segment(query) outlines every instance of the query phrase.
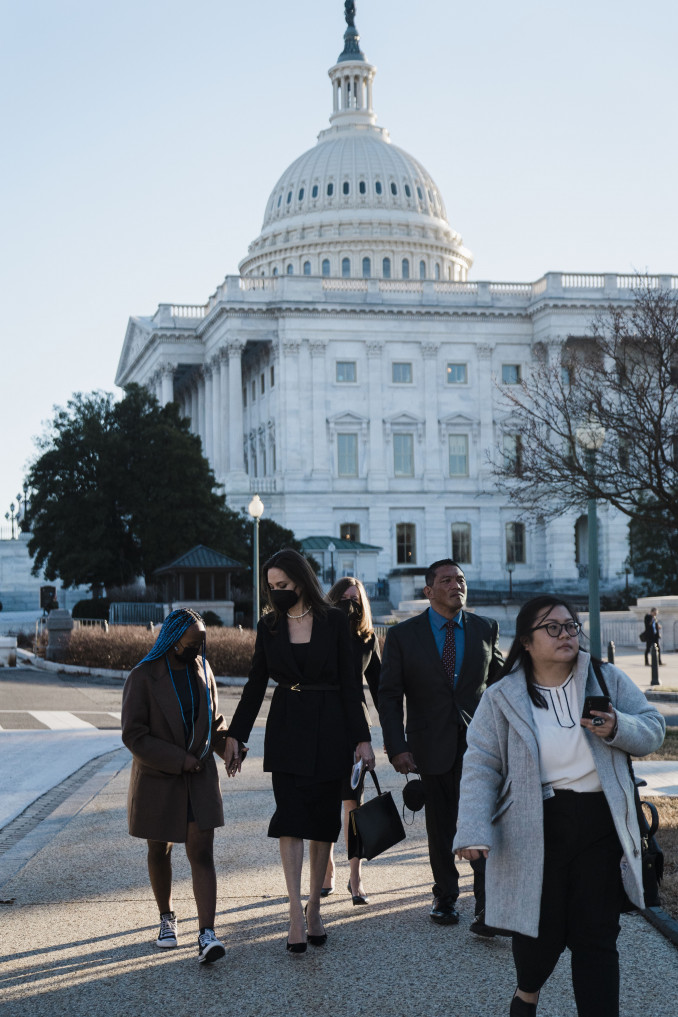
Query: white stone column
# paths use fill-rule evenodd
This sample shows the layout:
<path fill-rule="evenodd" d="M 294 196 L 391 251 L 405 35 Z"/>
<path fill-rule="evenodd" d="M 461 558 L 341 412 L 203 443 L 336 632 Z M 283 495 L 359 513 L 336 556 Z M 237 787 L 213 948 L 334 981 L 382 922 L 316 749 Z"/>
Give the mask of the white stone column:
<path fill-rule="evenodd" d="M 205 380 L 205 454 L 209 461 L 214 469 L 213 452 L 213 373 L 211 364 L 206 363 L 204 368 Z"/>
<path fill-rule="evenodd" d="M 383 397 L 382 356 L 384 344 L 380 341 L 367 341 L 366 348 L 368 363 L 368 401 L 369 423 L 368 468 L 368 491 L 386 491 L 388 485 L 386 466 L 383 424 Z M 372 510 L 370 516 L 370 528 L 374 531 L 375 527 L 372 522 Z"/>
<path fill-rule="evenodd" d="M 230 340 L 227 347 L 228 356 L 229 420 L 228 430 L 229 434 L 229 472 L 227 480 L 227 488 L 229 492 L 238 491 L 247 491 L 249 487 L 249 481 L 244 469 L 243 442 L 242 364 L 241 360 L 245 342 L 240 339 L 235 338 Z"/>
<path fill-rule="evenodd" d="M 201 368 L 198 374 L 197 381 L 197 402 L 198 406 L 197 421 L 197 432 L 201 440 L 203 455 L 207 456 L 205 438 L 205 379 L 204 370 Z"/>
<path fill-rule="evenodd" d="M 191 430 L 194 435 L 199 435 L 199 417 L 198 394 L 198 384 L 197 379 L 192 379 L 190 391 L 189 395 L 190 401 Z"/>
<path fill-rule="evenodd" d="M 443 482 L 441 467 L 441 452 L 438 431 L 438 365 L 437 358 L 440 344 L 426 341 L 422 343 L 421 348 L 423 362 L 424 384 L 425 416 L 424 486 L 425 491 L 434 490 L 442 490 Z M 427 531 L 429 526 L 427 514 Z"/>
<path fill-rule="evenodd" d="M 298 340 L 287 340 L 281 336 L 281 353 L 279 365 L 279 386 L 280 413 L 277 432 L 278 446 L 278 469 L 284 475 L 286 488 L 300 479 L 305 472 L 300 437 L 302 414 L 302 404 L 299 359 L 301 344 Z M 284 334 L 283 324 L 281 321 L 278 330 Z"/>
<path fill-rule="evenodd" d="M 310 375 L 311 385 L 312 419 L 312 475 L 314 479 L 324 481 L 324 486 L 329 482 L 330 472 L 330 458 L 328 446 L 326 394 L 327 386 L 325 374 L 325 361 L 327 342 L 323 340 L 313 340 L 309 345 L 311 360 L 311 371 Z"/>
<path fill-rule="evenodd" d="M 223 349 L 220 352 L 220 368 L 219 372 L 220 384 L 220 416 L 221 448 L 221 480 L 225 478 L 230 469 L 229 424 L 229 374 L 228 351 Z"/>
<path fill-rule="evenodd" d="M 216 355 L 210 362 L 212 373 L 212 466 L 215 476 L 221 477 L 223 471 L 222 462 L 221 417 L 221 383 L 219 359 Z"/>
<path fill-rule="evenodd" d="M 166 405 L 174 400 L 174 376 L 177 365 L 167 363 L 162 366 L 160 373 L 161 381 L 159 398 L 162 405 Z"/>

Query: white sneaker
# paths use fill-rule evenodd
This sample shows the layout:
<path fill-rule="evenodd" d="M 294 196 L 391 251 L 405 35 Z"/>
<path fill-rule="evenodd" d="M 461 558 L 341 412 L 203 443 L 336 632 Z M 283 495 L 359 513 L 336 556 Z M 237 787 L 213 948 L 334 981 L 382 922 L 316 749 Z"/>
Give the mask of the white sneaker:
<path fill-rule="evenodd" d="M 174 911 L 168 912 L 160 915 L 161 922 L 159 933 L 155 943 L 156 946 L 162 948 L 173 948 L 177 947 L 177 919 Z"/>
<path fill-rule="evenodd" d="M 222 943 L 218 940 L 213 929 L 209 928 L 205 928 L 204 932 L 200 933 L 198 939 L 199 950 L 198 959 L 200 963 L 211 963 L 221 958 L 225 955 L 225 948 Z"/>

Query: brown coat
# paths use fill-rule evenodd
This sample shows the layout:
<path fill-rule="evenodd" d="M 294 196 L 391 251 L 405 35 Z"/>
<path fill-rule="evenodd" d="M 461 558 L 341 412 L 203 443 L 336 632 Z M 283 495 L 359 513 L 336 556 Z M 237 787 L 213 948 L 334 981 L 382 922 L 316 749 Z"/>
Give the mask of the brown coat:
<path fill-rule="evenodd" d="M 187 751 L 180 707 L 164 658 L 137 665 L 130 673 L 124 687 L 122 705 L 122 739 L 133 755 L 128 798 L 129 833 L 136 837 L 167 842 L 186 842 L 187 813 L 189 798 L 198 827 L 204 830 L 224 825 L 223 808 L 216 761 L 213 752 L 223 757 L 227 725 L 218 711 L 216 683 L 208 663 L 207 671 L 212 709 L 212 738 L 210 750 L 199 773 L 183 772 Z M 200 696 L 199 712 L 196 721 L 193 755 L 200 756 L 206 742 L 208 732 L 206 688 L 201 658 L 195 664 Z"/>

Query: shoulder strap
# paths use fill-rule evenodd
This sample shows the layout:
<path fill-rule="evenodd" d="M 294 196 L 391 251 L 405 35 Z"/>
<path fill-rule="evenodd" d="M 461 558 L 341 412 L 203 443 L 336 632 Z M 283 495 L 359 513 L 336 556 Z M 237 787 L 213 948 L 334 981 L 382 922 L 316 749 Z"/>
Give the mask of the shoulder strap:
<path fill-rule="evenodd" d="M 599 685 L 604 695 L 608 697 L 611 700 L 610 694 L 602 673 L 602 666 L 600 661 L 591 658 L 590 663 L 596 677 Z"/>

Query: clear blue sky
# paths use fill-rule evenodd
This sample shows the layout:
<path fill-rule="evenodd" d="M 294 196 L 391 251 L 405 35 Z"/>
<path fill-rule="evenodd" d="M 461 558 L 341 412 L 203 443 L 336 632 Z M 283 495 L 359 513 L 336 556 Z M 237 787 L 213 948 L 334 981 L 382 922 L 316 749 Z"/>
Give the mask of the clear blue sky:
<path fill-rule="evenodd" d="M 1 264 L 0 522 L 20 483 L 42 422 L 76 390 L 111 389 L 129 314 L 152 314 L 159 302 L 202 302 L 239 262 L 259 230 L 267 197 L 286 165 L 314 143 L 332 108 L 328 70 L 341 50 L 344 27 L 342 0 L 248 0 L 115 0 L 1 0 L 0 106 L 2 121 Z M 374 91 L 375 110 L 394 141 L 422 161 L 439 185 L 451 221 L 475 256 L 473 279 L 534 280 L 549 270 L 678 273 L 676 178 L 678 144 L 675 123 L 678 6 L 674 0 L 572 0 L 567 5 L 541 1 L 357 0 L 357 23 L 367 58 L 379 68 Z"/>

